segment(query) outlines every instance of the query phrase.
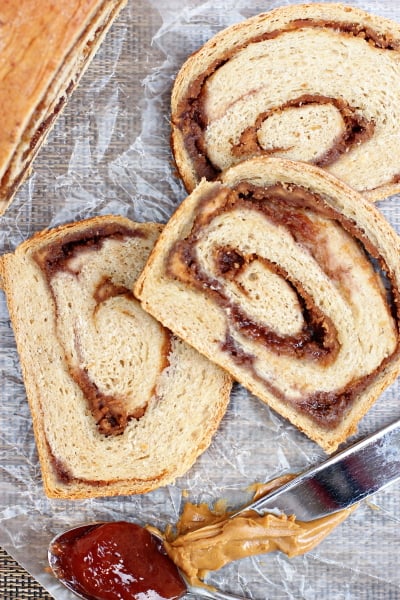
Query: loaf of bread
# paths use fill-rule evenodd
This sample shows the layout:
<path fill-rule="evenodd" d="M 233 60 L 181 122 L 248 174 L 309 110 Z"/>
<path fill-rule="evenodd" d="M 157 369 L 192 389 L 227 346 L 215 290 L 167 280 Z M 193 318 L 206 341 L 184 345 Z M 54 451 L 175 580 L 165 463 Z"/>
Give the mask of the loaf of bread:
<path fill-rule="evenodd" d="M 383 390 L 395 379 L 400 370 L 399 346 L 400 296 L 400 239 L 375 206 L 335 177 L 312 165 L 270 157 L 255 157 L 230 168 L 215 182 L 202 181 L 180 206 L 163 231 L 135 287 L 135 292 L 145 310 L 200 352 L 231 373 L 234 378 L 330 453 L 355 430 L 358 422 Z"/>
<path fill-rule="evenodd" d="M 220 32 L 189 58 L 178 73 L 172 92 L 172 147 L 178 169 L 188 191 L 192 191 L 202 177 L 213 181 L 221 171 L 247 158 L 264 154 L 312 163 L 327 170 L 374 201 L 400 191 L 400 26 L 390 20 L 371 15 L 357 8 L 339 4 L 312 3 L 304 5 L 289 5 L 249 19 Z"/>
<path fill-rule="evenodd" d="M 73 498 L 142 493 L 174 481 L 188 470 L 199 455 L 208 447 L 228 405 L 231 383 L 229 375 L 178 339 L 142 310 L 131 290 L 161 230 L 158 224 L 138 224 L 121 217 L 98 217 L 37 234 L 20 245 L 13 254 L 6 254 L 0 259 L 2 278 L 21 363 L 41 466 L 45 490 L 49 497 Z"/>
<path fill-rule="evenodd" d="M 5 211 L 28 172 L 31 163 L 109 28 L 122 7 L 126 4 L 126 0 L 72 0 L 56 2 L 52 0 L 24 0 L 0 2 L 0 40 L 1 54 L 0 89 L 0 215 Z"/>

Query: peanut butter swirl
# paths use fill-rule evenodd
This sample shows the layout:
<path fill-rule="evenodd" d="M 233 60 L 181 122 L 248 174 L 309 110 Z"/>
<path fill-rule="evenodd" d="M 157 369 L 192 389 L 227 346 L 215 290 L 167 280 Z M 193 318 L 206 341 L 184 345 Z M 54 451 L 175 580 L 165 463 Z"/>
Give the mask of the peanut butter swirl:
<path fill-rule="evenodd" d="M 327 203 L 322 196 L 298 185 L 278 183 L 264 188 L 244 181 L 230 188 L 222 186 L 199 200 L 190 231 L 173 244 L 166 261 L 166 276 L 183 283 L 215 304 L 225 324 L 225 335 L 220 344 L 221 350 L 229 355 L 242 373 L 248 373 L 268 393 L 305 414 L 316 423 L 328 429 L 336 427 L 356 397 L 366 389 L 398 352 L 398 294 L 395 285 L 391 291 L 390 271 L 374 245 L 354 223 Z M 382 270 L 376 266 L 376 261 L 381 261 Z"/>
<path fill-rule="evenodd" d="M 170 351 L 170 334 L 155 323 L 150 326 L 160 330 L 159 343 L 148 349 L 143 341 L 147 337 L 141 334 L 141 328 L 150 327 L 147 321 L 141 323 L 139 306 L 130 289 L 121 281 L 113 281 L 112 277 L 103 273 L 113 271 L 108 249 L 110 244 L 114 245 L 135 237 L 144 237 L 143 231 L 131 229 L 115 223 L 105 224 L 98 228 L 68 235 L 63 239 L 48 244 L 35 254 L 35 259 L 45 274 L 54 302 L 55 318 L 57 335 L 69 373 L 84 395 L 99 431 L 106 436 L 123 434 L 129 420 L 143 417 L 149 400 L 155 392 L 158 376 L 168 365 L 168 355 Z M 140 375 L 130 371 L 125 363 L 126 348 L 117 343 L 118 334 L 126 336 L 130 330 L 130 346 L 136 346 L 136 352 L 143 355 L 137 364 L 149 364 L 146 380 L 141 383 L 141 394 L 136 396 L 132 393 L 134 379 L 139 379 Z M 109 339 L 117 340 L 114 348 L 109 347 Z M 146 354 L 151 358 L 146 363 Z"/>

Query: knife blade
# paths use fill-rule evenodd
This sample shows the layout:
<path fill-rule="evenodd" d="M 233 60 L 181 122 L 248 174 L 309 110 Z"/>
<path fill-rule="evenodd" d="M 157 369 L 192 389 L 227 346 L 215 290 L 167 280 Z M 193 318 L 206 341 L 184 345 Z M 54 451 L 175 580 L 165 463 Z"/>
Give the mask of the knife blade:
<path fill-rule="evenodd" d="M 237 514 L 250 509 L 262 514 L 276 510 L 289 515 L 294 514 L 298 520 L 309 521 L 323 517 L 349 507 L 357 503 L 392 483 L 400 479 L 400 419 L 356 443 L 344 450 L 335 454 L 322 463 L 307 470 L 277 489 L 240 510 Z"/>

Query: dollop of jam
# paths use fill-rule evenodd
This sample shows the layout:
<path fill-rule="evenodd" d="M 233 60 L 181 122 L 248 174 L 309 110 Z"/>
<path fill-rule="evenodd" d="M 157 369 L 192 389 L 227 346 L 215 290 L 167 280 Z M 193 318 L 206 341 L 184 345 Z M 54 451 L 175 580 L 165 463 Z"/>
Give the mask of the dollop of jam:
<path fill-rule="evenodd" d="M 57 539 L 52 546 L 49 555 L 49 562 L 54 573 L 67 587 L 83 595 L 89 600 L 138 600 L 149 597 L 153 600 L 171 600 L 181 598 L 186 591 L 186 586 L 180 576 L 177 568 L 164 550 L 163 542 L 144 528 L 134 523 L 120 521 L 85 525 L 66 532 Z"/>

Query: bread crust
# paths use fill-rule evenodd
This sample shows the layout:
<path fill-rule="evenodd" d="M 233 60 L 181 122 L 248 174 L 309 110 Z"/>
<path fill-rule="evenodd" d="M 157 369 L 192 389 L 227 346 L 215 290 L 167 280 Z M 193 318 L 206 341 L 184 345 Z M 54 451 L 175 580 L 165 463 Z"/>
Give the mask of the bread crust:
<path fill-rule="evenodd" d="M 228 405 L 232 381 L 229 375 L 165 330 L 142 310 L 132 294 L 132 287 L 162 227 L 154 223 L 137 224 L 126 218 L 108 215 L 66 225 L 40 232 L 20 245 L 13 253 L 2 256 L 0 263 L 6 297 L 21 363 L 46 494 L 52 498 L 78 499 L 144 493 L 172 482 L 187 471 L 211 442 Z M 90 403 L 88 380 L 94 384 L 101 405 L 117 401 L 135 416 L 129 417 L 124 428 L 115 435 L 104 433 L 99 429 L 99 420 Z M 32 299 L 31 306 L 25 305 L 28 292 Z"/>
<path fill-rule="evenodd" d="M 392 21 L 340 3 L 314 3 L 285 6 L 256 16 L 221 31 L 188 58 L 177 74 L 171 96 L 171 146 L 179 174 L 188 192 L 192 191 L 202 177 L 212 180 L 222 171 L 240 161 L 262 153 L 318 164 L 375 202 L 400 191 L 398 149 L 387 145 L 397 126 L 400 107 L 386 99 L 386 90 L 400 88 L 400 26 Z M 339 70 L 334 65 L 333 54 L 341 51 L 335 41 L 340 35 L 347 45 L 344 56 L 335 54 Z M 321 101 L 330 103 L 331 112 L 321 115 Z M 286 42 L 280 35 L 274 36 L 279 31 L 289 31 Z M 335 30 L 334 23 L 347 28 L 343 34 Z M 304 36 L 296 47 L 296 29 Z M 352 125 L 344 122 L 351 113 Z M 246 71 L 251 69 L 251 73 L 246 84 Z M 311 58 L 307 59 L 308 44 L 312 44 L 309 50 Z M 252 145 L 246 146 L 251 133 Z M 293 43 L 292 54 L 286 49 Z M 354 37 L 348 30 L 355 27 Z M 193 136 L 188 130 L 195 125 Z M 261 72 L 270 73 L 262 79 Z M 205 163 L 198 162 L 201 154 Z M 375 70 L 372 56 L 377 60 Z M 235 60 L 229 60 L 232 52 Z M 351 56 L 352 45 L 356 48 Z M 262 46 L 258 54 L 257 45 Z"/>
<path fill-rule="evenodd" d="M 0 215 L 7 209 L 19 187 L 30 174 L 30 165 L 85 71 L 107 32 L 128 0 L 73 0 L 66 5 L 45 0 L 26 0 L 22 2 L 3 2 L 0 7 L 2 54 L 3 67 L 0 90 L 1 119 L 0 138 Z"/>
<path fill-rule="evenodd" d="M 326 452 L 332 452 L 356 430 L 359 421 L 379 396 L 399 375 L 399 316 L 397 306 L 388 306 L 379 282 L 368 287 L 375 276 L 367 265 L 358 273 L 359 265 L 370 261 L 356 250 L 360 240 L 370 252 L 379 251 L 377 258 L 390 275 L 393 295 L 397 298 L 400 288 L 400 245 L 398 236 L 373 205 L 336 178 L 310 165 L 274 158 L 259 157 L 245 161 L 223 173 L 217 182 L 202 181 L 178 208 L 162 233 L 135 287 L 144 309 L 206 356 L 231 373 L 233 377 L 321 446 Z M 278 182 L 288 188 L 307 190 L 323 199 L 324 210 L 333 210 L 346 232 L 336 240 L 336 224 L 331 230 L 331 217 L 319 220 L 318 209 L 310 222 L 314 209 L 293 212 L 295 224 L 289 234 L 286 226 L 274 213 L 268 218 L 257 209 L 241 209 L 240 199 L 231 200 L 230 191 L 244 184 L 266 189 Z M 283 345 L 294 336 L 295 341 L 303 318 L 298 303 L 299 297 L 309 312 L 316 311 L 316 323 L 324 322 L 322 338 L 333 330 L 329 348 L 312 349 L 299 358 Z M 333 393 L 342 386 L 348 399 L 331 422 L 320 420 L 302 408 L 305 398 L 325 398 L 324 393 L 315 395 L 318 388 Z M 377 313 L 366 313 L 359 325 L 357 313 L 373 303 L 372 295 L 377 297 Z M 299 283 L 296 274 L 296 261 L 305 261 L 305 278 Z M 271 335 L 281 339 L 278 352 L 268 346 Z M 372 332 L 381 317 L 388 329 Z M 353 234 L 359 240 L 354 245 L 354 256 L 349 260 Z M 227 193 L 226 211 L 218 199 Z M 265 284 L 250 283 L 257 278 L 261 281 L 268 276 Z M 248 220 L 247 229 L 241 228 L 241 219 Z M 262 231 L 266 229 L 261 242 L 258 236 L 258 228 Z M 366 297 L 357 294 L 364 284 Z M 373 355 L 382 342 L 382 354 Z M 353 336 L 354 330 L 363 341 L 359 343 Z M 180 322 L 171 318 L 179 310 Z M 345 382 L 344 371 L 348 371 L 349 387 Z M 334 308 L 336 293 L 340 310 Z M 302 226 L 310 228 L 302 237 Z M 249 296 L 260 299 L 251 304 Z M 286 307 L 281 314 L 279 308 L 284 302 Z M 299 251 L 299 259 L 290 260 Z M 258 262 L 263 266 L 250 270 Z M 296 387 L 302 390 L 296 397 Z M 393 321 L 392 310 L 397 311 Z"/>

